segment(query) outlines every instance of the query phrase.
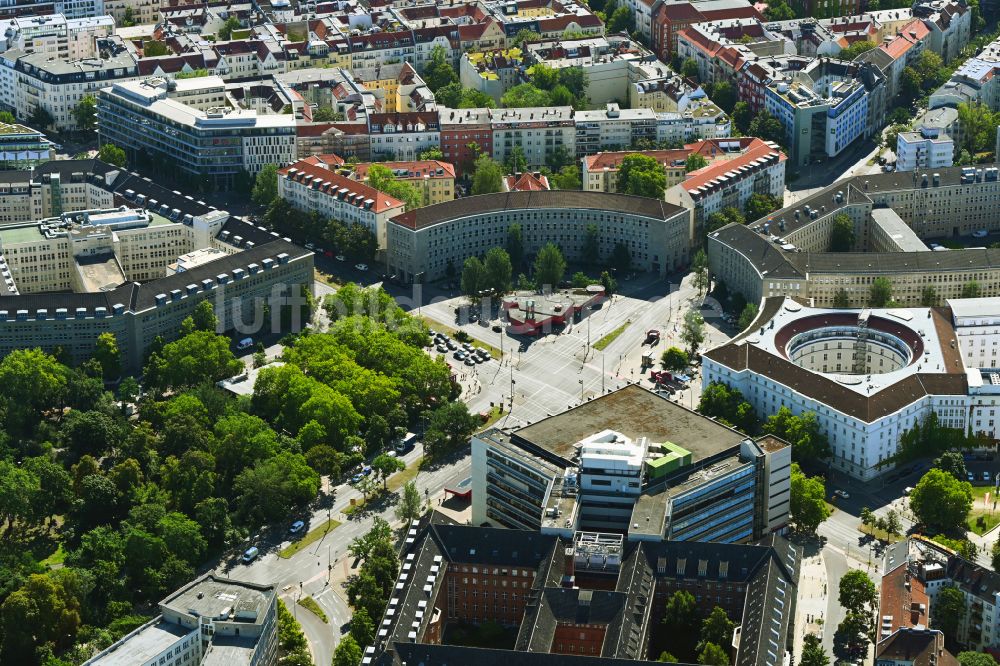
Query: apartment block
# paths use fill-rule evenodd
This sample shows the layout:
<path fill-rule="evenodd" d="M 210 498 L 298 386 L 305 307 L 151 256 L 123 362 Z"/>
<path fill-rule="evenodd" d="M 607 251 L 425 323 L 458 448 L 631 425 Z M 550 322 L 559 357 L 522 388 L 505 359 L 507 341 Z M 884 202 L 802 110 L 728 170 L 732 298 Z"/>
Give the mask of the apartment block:
<path fill-rule="evenodd" d="M 300 160 L 278 171 L 278 194 L 299 210 L 318 213 L 323 219 L 336 219 L 346 224 L 359 223 L 366 227 L 377 238 L 379 248 L 386 248 L 386 226 L 389 219 L 404 212 L 404 203 L 376 189 L 333 171 L 319 156 Z"/>
<path fill-rule="evenodd" d="M 438 148 L 440 144 L 440 130 L 439 115 L 436 110 L 421 112 L 376 113 L 369 114 L 368 127 L 371 155 L 386 157 L 394 161 L 414 161 L 419 159 L 420 153 L 431 148 Z"/>
<path fill-rule="evenodd" d="M 423 205 L 431 205 L 453 200 L 455 196 L 455 170 L 454 166 L 446 162 L 435 160 L 424 160 L 407 162 L 387 162 L 377 163 L 391 170 L 395 179 L 413 185 L 422 196 Z M 355 163 L 350 177 L 366 183 L 368 179 L 367 173 L 370 166 L 376 163 Z"/>
<path fill-rule="evenodd" d="M 951 137 L 936 128 L 928 127 L 923 127 L 918 131 L 899 132 L 897 139 L 896 154 L 897 158 L 896 167 L 899 171 L 914 171 L 918 169 L 936 169 L 952 166 L 955 149 L 955 143 Z"/>
<path fill-rule="evenodd" d="M 493 156 L 493 132 L 489 108 L 467 109 L 450 109 L 442 107 L 439 111 L 440 135 L 440 146 L 445 161 L 454 165 L 457 177 L 461 177 L 470 173 L 474 162 L 479 154 Z"/>
<path fill-rule="evenodd" d="M 32 16 L 0 20 L 0 52 L 15 49 L 25 52 L 46 53 L 50 56 L 70 61 L 98 57 L 97 40 L 113 36 L 116 21 L 110 16 L 98 16 L 83 18 L 67 18 L 61 14 L 52 15 Z"/>
<path fill-rule="evenodd" d="M 546 157 L 560 146 L 570 154 L 575 154 L 576 131 L 573 107 L 531 107 L 511 109 L 492 109 L 488 110 L 492 132 L 493 159 L 499 162 L 504 162 L 515 146 L 520 147 L 527 161 L 529 168 L 538 168 L 546 164 Z"/>
<path fill-rule="evenodd" d="M 581 170 L 582 188 L 587 191 L 606 192 L 618 192 L 618 177 L 621 164 L 625 157 L 638 153 L 654 159 L 663 167 L 666 177 L 666 187 L 669 188 L 683 181 L 686 177 L 686 159 L 692 152 L 686 148 L 674 150 L 627 151 L 613 152 L 601 152 L 584 157 L 581 161 L 582 166 Z"/>
<path fill-rule="evenodd" d="M 650 109 L 621 109 L 618 104 L 610 103 L 603 109 L 588 111 L 575 111 L 574 116 L 576 132 L 575 141 L 577 158 L 607 150 L 621 150 L 636 144 L 651 143 L 656 142 L 657 132 L 657 115 Z"/>

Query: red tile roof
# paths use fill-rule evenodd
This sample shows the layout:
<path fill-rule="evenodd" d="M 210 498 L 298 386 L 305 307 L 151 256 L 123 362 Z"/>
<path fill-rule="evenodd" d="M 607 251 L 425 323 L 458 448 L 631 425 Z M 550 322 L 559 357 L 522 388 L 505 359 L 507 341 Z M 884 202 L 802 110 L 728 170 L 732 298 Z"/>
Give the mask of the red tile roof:
<path fill-rule="evenodd" d="M 890 634 L 901 628 L 910 628 L 920 625 L 927 626 L 929 602 L 925 584 L 916 577 L 909 575 L 908 564 L 904 562 L 882 577 L 879 615 L 883 618 L 891 616 Z M 879 626 L 880 631 L 886 627 Z M 923 611 L 919 610 L 922 603 Z"/>
<path fill-rule="evenodd" d="M 689 173 L 687 179 L 681 184 L 687 192 L 692 192 L 727 173 L 749 165 L 753 161 L 775 155 L 780 163 L 787 158 L 780 150 L 757 138 L 750 138 L 749 146 L 744 144 L 744 138 L 740 142 L 743 149 L 739 155 L 726 159 L 720 159 L 701 169 Z M 702 155 L 706 149 L 710 152 L 706 156 L 711 155 L 711 146 L 717 146 L 715 156 L 721 157 L 727 154 L 719 145 L 728 139 L 712 139 L 686 145 Z"/>
<path fill-rule="evenodd" d="M 339 190 L 348 190 L 344 195 L 344 200 L 353 200 L 353 204 L 361 207 L 367 199 L 373 202 L 371 210 L 376 213 L 382 213 L 398 207 L 402 213 L 403 202 L 365 184 L 340 175 L 323 166 L 323 160 L 318 157 L 310 157 L 296 162 L 278 171 L 279 176 L 286 176 L 298 182 L 303 182 L 311 179 L 313 183 L 317 182 L 321 183 L 319 190 L 330 196 L 338 196 Z"/>
<path fill-rule="evenodd" d="M 626 156 L 636 154 L 640 154 L 651 157 L 661 164 L 668 165 L 678 161 L 683 162 L 692 151 L 688 149 L 676 149 L 670 150 L 628 151 L 603 152 L 584 157 L 587 171 L 599 171 L 604 169 L 617 170 Z"/>
<path fill-rule="evenodd" d="M 511 175 L 505 176 L 505 186 L 507 191 L 542 191 L 551 190 L 548 179 L 544 175 L 527 172 L 519 175 Z"/>
<path fill-rule="evenodd" d="M 401 178 L 421 178 L 426 175 L 431 178 L 455 178 L 455 169 L 453 165 L 447 162 L 436 160 L 420 160 L 418 161 L 397 161 L 376 163 L 392 170 L 405 170 L 410 172 L 410 176 L 397 176 Z M 356 176 L 362 180 L 366 179 L 368 170 L 373 163 L 359 163 L 354 166 Z M 441 170 L 440 175 L 437 171 Z"/>

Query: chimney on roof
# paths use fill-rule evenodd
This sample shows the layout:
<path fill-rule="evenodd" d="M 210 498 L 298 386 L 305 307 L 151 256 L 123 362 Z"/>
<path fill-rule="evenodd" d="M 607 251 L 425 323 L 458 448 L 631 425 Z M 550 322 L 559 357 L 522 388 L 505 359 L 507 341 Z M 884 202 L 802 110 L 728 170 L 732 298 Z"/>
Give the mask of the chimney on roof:
<path fill-rule="evenodd" d="M 564 549 L 564 574 L 562 578 L 562 587 L 571 588 L 575 586 L 575 549 L 571 546 L 569 546 Z"/>

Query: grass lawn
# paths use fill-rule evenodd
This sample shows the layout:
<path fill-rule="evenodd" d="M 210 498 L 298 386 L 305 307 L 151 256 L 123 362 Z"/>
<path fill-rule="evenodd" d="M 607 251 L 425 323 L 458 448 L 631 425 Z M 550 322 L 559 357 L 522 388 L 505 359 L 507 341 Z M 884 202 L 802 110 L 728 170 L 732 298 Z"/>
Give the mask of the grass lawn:
<path fill-rule="evenodd" d="M 967 528 L 979 535 L 984 534 L 1000 523 L 1000 506 L 996 509 L 992 508 L 996 505 L 996 498 L 993 486 L 974 486 L 973 491 L 973 505 L 966 522 Z M 983 503 L 986 493 L 990 493 L 990 502 L 988 506 Z"/>
<path fill-rule="evenodd" d="M 630 324 L 630 322 L 626 322 L 597 341 L 593 346 L 596 349 L 602 351 L 616 339 Z"/>
<path fill-rule="evenodd" d="M 313 597 L 309 596 L 300 597 L 297 603 L 314 614 L 325 623 L 328 623 L 328 618 L 325 613 Z"/>
<path fill-rule="evenodd" d="M 415 478 L 419 472 L 423 458 L 417 458 L 414 462 L 408 464 L 407 468 L 390 476 L 388 480 L 388 492 L 394 492 L 401 488 L 407 483 Z"/>
<path fill-rule="evenodd" d="M 292 543 L 278 553 L 279 557 L 287 559 L 319 540 L 341 524 L 338 520 L 330 519 L 309 532 L 301 539 Z"/>
<path fill-rule="evenodd" d="M 420 318 L 428 327 L 433 332 L 441 332 L 453 338 L 458 331 L 458 329 L 445 325 L 437 321 L 421 315 Z M 471 344 L 475 347 L 483 348 L 490 353 L 493 358 L 500 358 L 501 354 L 499 349 L 484 342 L 478 340 L 470 336 Z"/>
<path fill-rule="evenodd" d="M 488 418 L 479 429 L 484 430 L 488 428 L 501 418 L 506 412 L 501 411 L 500 406 L 494 406 L 491 410 Z"/>
<path fill-rule="evenodd" d="M 328 285 L 339 289 L 343 284 L 335 277 L 331 274 L 324 272 L 317 268 L 314 268 L 314 277 L 315 279 Z"/>
<path fill-rule="evenodd" d="M 62 565 L 65 559 L 66 554 L 61 543 L 57 547 L 56 551 L 40 562 L 41 565 L 50 568 L 54 568 Z"/>
<path fill-rule="evenodd" d="M 886 541 L 890 543 L 895 543 L 902 540 L 904 536 L 895 535 L 890 539 L 886 531 L 859 524 L 858 528 L 862 533 L 870 535 L 879 540 Z"/>

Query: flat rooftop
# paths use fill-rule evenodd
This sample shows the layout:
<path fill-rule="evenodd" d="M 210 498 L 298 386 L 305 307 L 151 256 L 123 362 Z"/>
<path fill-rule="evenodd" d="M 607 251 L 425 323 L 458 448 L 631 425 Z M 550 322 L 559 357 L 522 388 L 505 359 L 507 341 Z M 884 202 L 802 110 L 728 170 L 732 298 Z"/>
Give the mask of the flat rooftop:
<path fill-rule="evenodd" d="M 162 606 L 183 613 L 195 612 L 201 616 L 218 618 L 228 611 L 232 613 L 232 620 L 253 622 L 262 620 L 270 598 L 274 596 L 274 588 L 226 579 L 218 579 L 211 575 L 207 575 L 193 582 L 161 602 Z"/>
<path fill-rule="evenodd" d="M 133 666 L 146 663 L 152 660 L 189 633 L 198 629 L 186 630 L 180 626 L 161 620 L 141 629 L 106 655 L 97 657 L 90 662 L 91 666 Z"/>
<path fill-rule="evenodd" d="M 741 434 L 695 412 L 674 403 L 638 385 L 631 384 L 621 389 L 589 401 L 579 406 L 520 429 L 512 433 L 515 440 L 523 440 L 569 461 L 574 453 L 574 444 L 608 428 L 635 440 L 645 436 L 651 442 L 673 442 L 692 452 L 692 462 L 718 454 L 739 444 L 745 437 Z"/>
<path fill-rule="evenodd" d="M 83 290 L 87 292 L 110 291 L 126 282 L 126 277 L 116 257 L 111 251 L 100 255 L 76 257 L 76 269 L 79 276 Z"/>

